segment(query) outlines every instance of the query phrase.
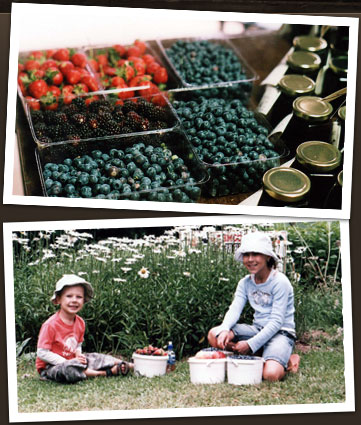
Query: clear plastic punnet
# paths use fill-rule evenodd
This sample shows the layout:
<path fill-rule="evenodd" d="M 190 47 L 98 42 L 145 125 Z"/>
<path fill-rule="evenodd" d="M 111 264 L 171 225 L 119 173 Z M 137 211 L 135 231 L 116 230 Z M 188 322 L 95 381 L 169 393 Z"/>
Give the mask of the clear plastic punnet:
<path fill-rule="evenodd" d="M 250 84 L 258 78 L 257 74 L 248 64 L 230 38 L 183 38 L 179 39 L 161 39 L 157 40 L 158 45 L 169 66 L 178 78 L 183 88 L 191 88 L 222 87 L 240 83 L 246 84 Z"/>
<path fill-rule="evenodd" d="M 41 149 L 36 149 L 35 153 L 42 189 L 44 196 L 59 197 L 73 197 L 104 199 L 168 202 L 199 202 L 203 186 L 209 178 L 206 167 L 198 159 L 192 147 L 182 131 L 177 130 L 158 134 L 149 134 L 145 136 L 130 136 L 122 139 L 116 138 L 106 140 L 86 141 L 45 147 Z"/>
<path fill-rule="evenodd" d="M 180 120 L 182 128 L 196 152 L 199 159 L 209 172 L 210 178 L 204 186 L 204 197 L 215 197 L 254 192 L 262 187 L 262 176 L 268 169 L 279 166 L 286 158 L 289 152 L 281 140 L 274 143 L 267 137 L 271 130 L 267 121 L 259 114 L 250 110 L 248 106 L 240 99 L 237 85 L 230 87 L 190 90 L 170 93 L 170 98 L 173 106 Z"/>
<path fill-rule="evenodd" d="M 125 95 L 129 96 L 129 92 L 122 90 L 111 93 L 103 92 L 103 94 L 86 94 L 77 96 L 68 103 L 64 103 L 63 99 L 59 97 L 59 107 L 52 111 L 31 111 L 29 105 L 25 105 L 31 133 L 38 147 L 42 148 L 48 146 L 61 145 L 86 140 L 90 142 L 102 140 L 103 142 L 109 139 L 118 138 L 122 139 L 131 135 L 157 134 L 176 129 L 180 124 L 177 116 L 165 93 L 159 93 L 154 95 L 131 97 L 124 98 Z"/>

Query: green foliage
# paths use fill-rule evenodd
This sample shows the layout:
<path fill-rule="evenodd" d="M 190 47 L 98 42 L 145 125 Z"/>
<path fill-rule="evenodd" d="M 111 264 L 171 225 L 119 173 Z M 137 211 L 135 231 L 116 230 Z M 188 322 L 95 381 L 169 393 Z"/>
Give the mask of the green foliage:
<path fill-rule="evenodd" d="M 192 247 L 192 231 L 190 230 L 185 241 L 178 237 L 178 228 L 157 237 L 147 235 L 140 239 L 118 238 L 112 236 L 94 243 L 91 234 L 66 231 L 60 234 L 48 234 L 14 235 L 14 245 L 16 252 L 14 268 L 16 337 L 19 344 L 24 341 L 23 349 L 35 351 L 39 327 L 57 309 L 49 302 L 57 280 L 65 273 L 79 274 L 92 283 L 95 291 L 95 298 L 83 307 L 81 314 L 87 325 L 84 347 L 84 351 L 118 352 L 128 356 L 137 348 L 148 344 L 163 346 L 172 339 L 178 358 L 189 355 L 208 345 L 207 334 L 210 328 L 221 323 L 231 301 L 238 281 L 247 273 L 245 268 L 235 261 L 224 245 L 200 239 Z M 298 335 L 311 328 L 324 328 L 335 325 L 342 327 L 342 298 L 339 261 L 339 230 L 337 223 L 321 222 L 274 225 L 265 227 L 257 226 L 262 230 L 278 232 L 287 229 L 289 241 L 293 242 L 289 247 L 285 269 L 295 289 L 296 322 Z M 241 319 L 250 323 L 252 319 L 252 311 L 248 305 Z M 248 231 L 249 226 L 240 226 L 235 230 Z"/>

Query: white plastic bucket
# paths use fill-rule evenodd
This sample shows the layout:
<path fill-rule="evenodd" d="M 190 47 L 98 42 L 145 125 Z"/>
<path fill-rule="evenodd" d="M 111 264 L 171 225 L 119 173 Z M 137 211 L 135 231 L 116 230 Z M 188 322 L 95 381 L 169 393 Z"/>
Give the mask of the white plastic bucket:
<path fill-rule="evenodd" d="M 227 360 L 227 377 L 228 383 L 235 385 L 249 385 L 258 384 L 262 382 L 262 377 L 264 361 L 262 357 L 255 357 L 251 360 L 239 359 L 228 357 Z"/>
<path fill-rule="evenodd" d="M 149 377 L 160 376 L 166 374 L 166 370 L 168 358 L 168 355 L 160 356 L 144 355 L 133 353 L 132 357 L 134 361 L 134 374 Z"/>
<path fill-rule="evenodd" d="M 226 364 L 226 358 L 220 359 L 199 359 L 192 357 L 188 359 L 190 371 L 190 379 L 193 384 L 212 384 L 221 383 L 225 381 Z"/>

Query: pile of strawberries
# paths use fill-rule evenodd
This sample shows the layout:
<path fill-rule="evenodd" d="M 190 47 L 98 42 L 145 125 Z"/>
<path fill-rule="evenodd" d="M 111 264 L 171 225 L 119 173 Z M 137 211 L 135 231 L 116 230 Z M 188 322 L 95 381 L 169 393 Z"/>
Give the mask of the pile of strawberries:
<path fill-rule="evenodd" d="M 161 348 L 158 348 L 151 345 L 141 348 L 136 349 L 136 354 L 146 355 L 161 356 L 166 356 L 167 354 L 167 352 Z"/>
<path fill-rule="evenodd" d="M 18 84 L 23 95 L 27 101 L 31 109 L 40 110 L 38 109 L 52 110 L 57 109 L 60 102 L 68 104 L 79 94 L 97 91 L 100 88 L 96 79 L 87 68 L 87 59 L 84 53 L 78 52 L 74 49 L 65 48 L 61 48 L 56 50 L 36 51 L 31 52 L 29 56 L 19 61 L 18 68 Z M 88 102 L 94 99 L 89 97 Z"/>
<path fill-rule="evenodd" d="M 91 50 L 88 54 L 88 60 L 93 71 L 98 77 L 105 89 L 114 89 L 129 88 L 143 86 L 148 86 L 148 88 L 140 90 L 138 94 L 146 98 L 151 96 L 155 103 L 164 101 L 164 96 L 153 97 L 166 88 L 166 84 L 168 80 L 168 74 L 166 68 L 162 66 L 153 55 L 147 52 L 147 46 L 143 41 L 135 40 L 133 44 L 129 46 L 117 44 L 107 48 Z M 132 90 L 117 93 L 118 98 L 122 99 L 134 97 L 136 93 Z"/>

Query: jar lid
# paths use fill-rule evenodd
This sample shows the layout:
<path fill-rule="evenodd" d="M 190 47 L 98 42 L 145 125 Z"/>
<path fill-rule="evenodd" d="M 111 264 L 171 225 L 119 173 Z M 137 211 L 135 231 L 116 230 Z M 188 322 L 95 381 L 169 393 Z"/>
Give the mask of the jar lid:
<path fill-rule="evenodd" d="M 287 60 L 287 64 L 291 69 L 295 71 L 310 72 L 317 71 L 320 67 L 321 63 L 321 59 L 317 54 L 310 52 L 299 50 L 300 51 L 295 51 L 289 55 L 288 54 Z"/>
<path fill-rule="evenodd" d="M 343 120 L 344 122 L 346 118 L 346 106 L 343 106 L 339 108 L 338 113 L 339 118 Z"/>
<path fill-rule="evenodd" d="M 310 78 L 306 76 L 297 74 L 288 74 L 281 78 L 279 82 L 279 87 L 282 92 L 287 95 L 294 97 L 298 95 L 305 94 L 310 94 L 314 91 L 315 87 L 315 82 Z"/>
<path fill-rule="evenodd" d="M 296 169 L 287 167 L 275 167 L 266 172 L 263 177 L 263 183 L 264 189 L 268 195 L 277 200 L 289 203 L 295 203 L 305 198 L 309 193 L 311 186 L 310 180 L 308 176 L 302 172 Z"/>
<path fill-rule="evenodd" d="M 325 142 L 317 141 L 308 141 L 299 145 L 296 150 L 296 157 L 299 163 L 311 171 L 316 172 L 324 173 L 333 170 L 339 166 L 341 162 L 341 153 L 336 147 L 331 144 Z"/>
<path fill-rule="evenodd" d="M 298 36 L 293 39 L 293 45 L 298 49 L 316 53 L 326 49 L 328 44 L 326 40 L 324 38 L 320 37 L 313 36 L 307 35 L 301 35 L 303 36 Z"/>
<path fill-rule="evenodd" d="M 342 187 L 343 185 L 343 170 L 341 170 L 337 177 L 337 181 L 340 186 Z"/>
<path fill-rule="evenodd" d="M 329 64 L 331 70 L 337 75 L 343 76 L 347 76 L 348 68 L 348 56 L 337 56 L 332 58 L 331 57 Z"/>
<path fill-rule="evenodd" d="M 332 106 L 329 102 L 325 101 L 320 97 L 314 96 L 300 96 L 294 100 L 293 105 L 293 110 L 294 114 L 298 117 L 306 120 L 310 122 L 322 122 L 327 120 L 331 114 L 333 110 Z"/>

